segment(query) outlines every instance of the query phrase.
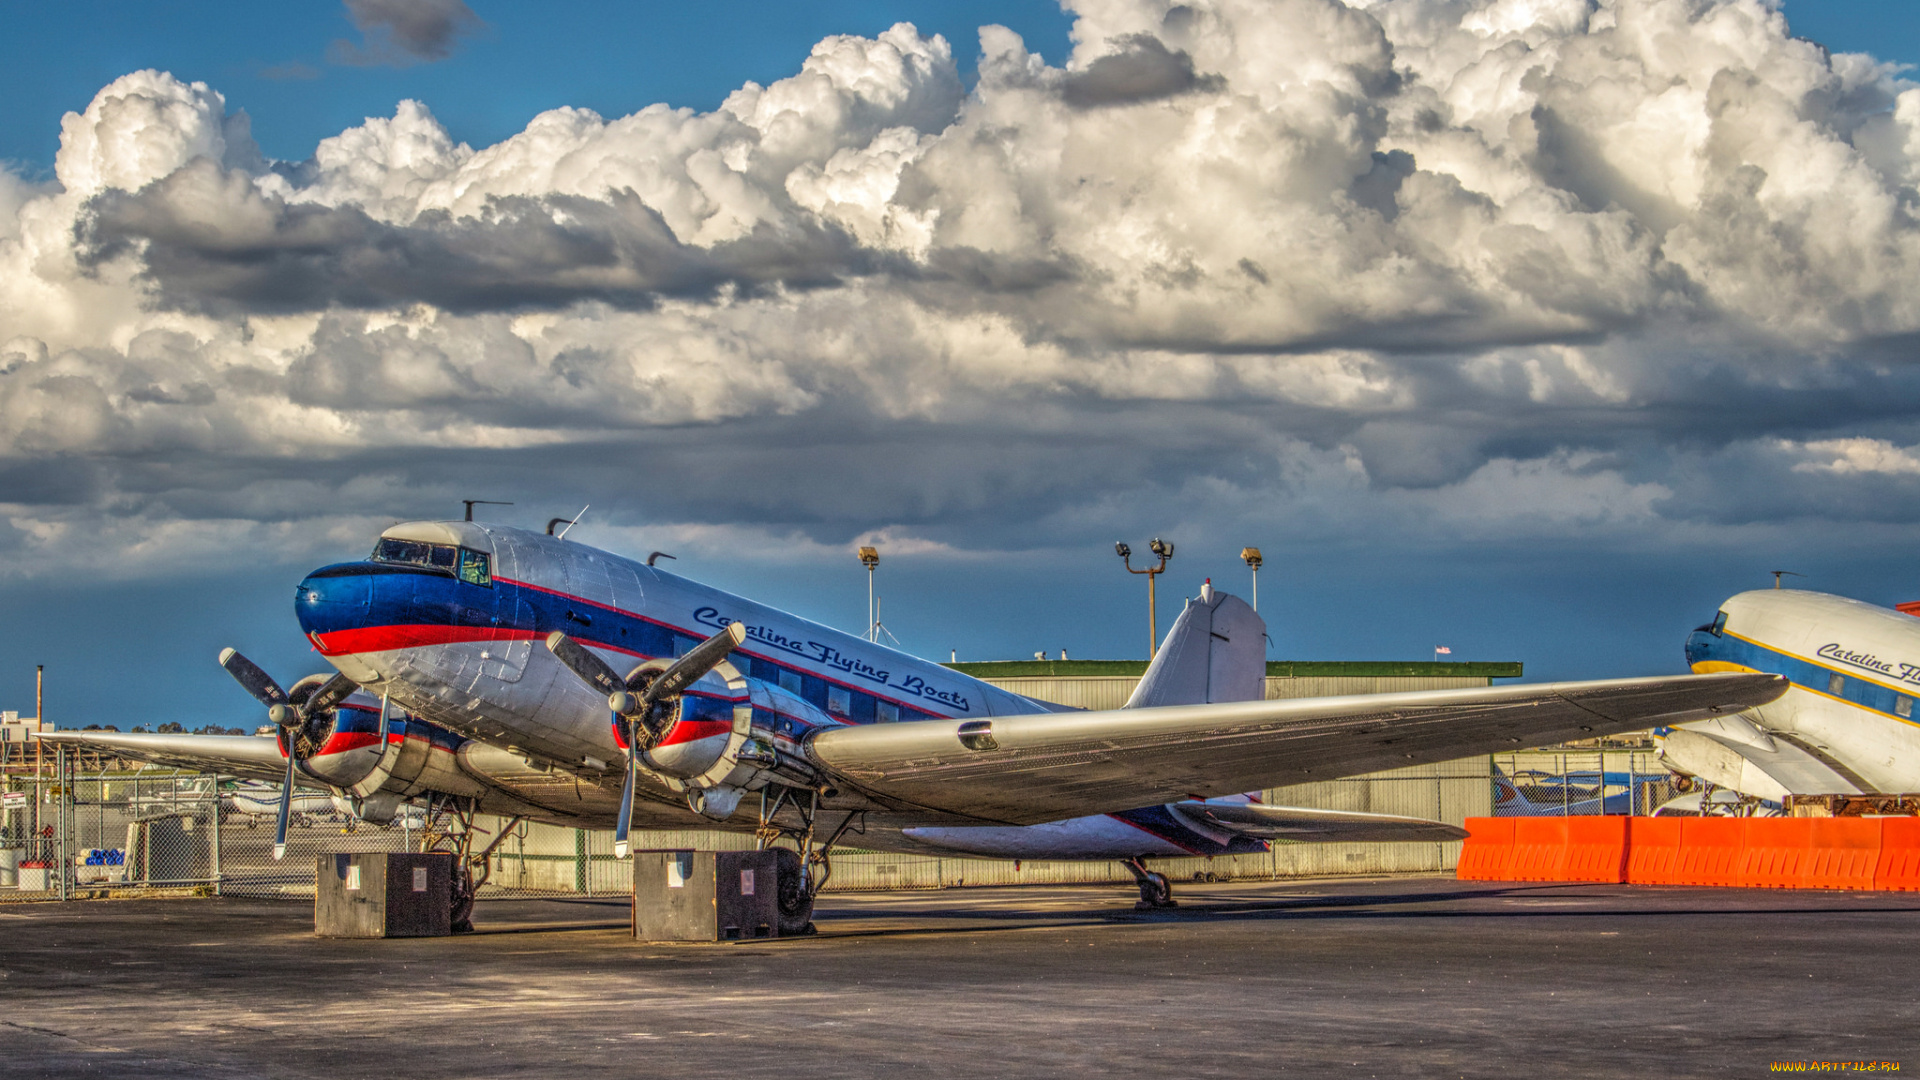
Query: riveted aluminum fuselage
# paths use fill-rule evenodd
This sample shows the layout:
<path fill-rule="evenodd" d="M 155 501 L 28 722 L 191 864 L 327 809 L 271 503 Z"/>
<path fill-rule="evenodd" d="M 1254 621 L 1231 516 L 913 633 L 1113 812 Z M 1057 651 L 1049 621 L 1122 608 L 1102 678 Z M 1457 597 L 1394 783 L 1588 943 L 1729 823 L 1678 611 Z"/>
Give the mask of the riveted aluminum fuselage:
<path fill-rule="evenodd" d="M 482 551 L 491 559 L 490 580 L 479 584 L 438 568 L 369 561 L 328 566 L 309 575 L 297 592 L 296 611 L 312 643 L 341 671 L 411 712 L 522 760 L 498 779 L 524 798 L 545 803 L 569 817 L 612 817 L 608 793 L 617 789 L 624 753 L 616 741 L 605 699 L 560 664 L 542 642 L 556 629 L 595 650 L 622 674 L 644 660 L 675 656 L 734 622 L 745 624 L 748 638 L 729 661 L 750 681 L 765 685 L 753 699 L 784 749 L 795 751 L 808 732 L 832 725 L 1041 712 L 1057 709 L 906 654 L 605 551 L 516 528 L 463 522 L 429 522 L 397 526 L 384 534 Z M 642 786 L 642 796 L 671 809 L 654 823 L 688 825 L 681 796 L 656 783 Z"/>

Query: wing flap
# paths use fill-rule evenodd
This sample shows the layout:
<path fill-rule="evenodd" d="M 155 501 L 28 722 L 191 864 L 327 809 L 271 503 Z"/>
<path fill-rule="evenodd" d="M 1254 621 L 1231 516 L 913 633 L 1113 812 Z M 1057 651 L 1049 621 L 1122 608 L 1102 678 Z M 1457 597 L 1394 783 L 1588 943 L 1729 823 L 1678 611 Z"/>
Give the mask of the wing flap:
<path fill-rule="evenodd" d="M 1693 720 L 1763 704 L 1785 693 L 1786 679 L 1763 674 L 1717 674 L 1152 708 L 873 725 L 824 731 L 806 743 L 808 756 L 824 770 L 884 804 L 926 809 L 1004 824 L 1032 824 L 1144 805 L 1326 779 Z"/>

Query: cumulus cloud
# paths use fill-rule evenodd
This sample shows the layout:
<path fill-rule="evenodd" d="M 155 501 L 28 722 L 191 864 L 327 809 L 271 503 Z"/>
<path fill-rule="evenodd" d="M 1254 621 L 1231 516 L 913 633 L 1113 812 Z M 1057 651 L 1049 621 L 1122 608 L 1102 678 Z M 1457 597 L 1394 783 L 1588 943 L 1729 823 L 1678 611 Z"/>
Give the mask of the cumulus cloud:
<path fill-rule="evenodd" d="M 329 49 L 329 59 L 335 63 L 359 66 L 403 66 L 414 63 L 443 60 L 450 56 L 460 40 L 487 26 L 463 0 L 343 0 L 352 23 L 364 35 L 361 44 L 337 39 Z"/>
<path fill-rule="evenodd" d="M 305 162 L 266 162 L 216 89 L 149 71 L 121 77 L 64 121 L 55 190 L 0 180 L 0 502 L 19 520 L 368 521 L 483 492 L 611 508 L 608 524 L 810 539 L 824 552 L 871 534 L 940 551 L 1085 544 L 1146 504 L 1297 528 L 1308 510 L 1354 531 L 1481 539 L 1697 528 L 1702 521 L 1909 520 L 1920 515 L 1920 385 L 1909 357 L 1920 330 L 1920 90 L 1890 65 L 1799 40 L 1767 0 L 1074 0 L 1073 56 L 1051 66 L 1004 27 L 982 28 L 977 84 L 964 87 L 949 43 L 909 27 L 822 40 L 789 79 L 744 86 L 711 113 L 656 105 L 622 118 L 556 108 L 494 147 L 463 146 L 417 101 L 323 141 Z M 462 3 L 417 26 L 372 0 L 350 5 L 364 30 L 426 59 L 472 28 Z M 21 527 L 0 542 L 27 549 L 53 534 Z"/>

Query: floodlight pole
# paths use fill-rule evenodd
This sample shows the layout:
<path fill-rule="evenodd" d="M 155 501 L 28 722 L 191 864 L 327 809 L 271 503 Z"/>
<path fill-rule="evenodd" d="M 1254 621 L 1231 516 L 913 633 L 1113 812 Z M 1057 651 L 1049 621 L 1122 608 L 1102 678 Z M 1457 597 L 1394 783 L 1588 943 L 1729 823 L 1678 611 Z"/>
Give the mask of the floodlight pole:
<path fill-rule="evenodd" d="M 875 591 L 875 572 L 879 559 L 877 548 L 872 546 L 861 546 L 858 551 L 859 560 L 867 568 L 869 588 L 869 623 L 866 636 L 870 642 L 877 642 L 878 629 L 878 618 Z"/>
<path fill-rule="evenodd" d="M 1174 555 L 1174 544 L 1155 538 L 1149 544 L 1150 551 L 1160 559 L 1157 565 L 1146 569 L 1133 569 L 1130 563 L 1131 548 L 1123 542 L 1117 542 L 1115 546 L 1116 553 L 1120 556 L 1127 571 L 1133 574 L 1145 574 L 1148 578 L 1149 600 L 1149 657 L 1150 661 L 1157 655 L 1158 635 L 1155 578 L 1165 571 L 1167 562 Z"/>
<path fill-rule="evenodd" d="M 1261 567 L 1263 560 L 1260 550 L 1256 547 L 1244 547 L 1240 555 L 1250 568 L 1252 575 L 1252 607 L 1257 614 L 1258 608 L 1258 571 Z"/>

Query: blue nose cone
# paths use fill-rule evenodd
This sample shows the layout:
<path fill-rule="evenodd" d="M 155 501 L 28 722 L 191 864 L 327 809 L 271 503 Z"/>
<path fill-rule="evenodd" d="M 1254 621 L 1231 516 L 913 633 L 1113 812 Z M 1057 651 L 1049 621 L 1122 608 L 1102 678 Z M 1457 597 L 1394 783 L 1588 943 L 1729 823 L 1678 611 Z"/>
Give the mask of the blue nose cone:
<path fill-rule="evenodd" d="M 1713 646 L 1717 639 L 1709 632 L 1702 630 L 1696 630 L 1688 638 L 1685 647 L 1685 654 L 1689 667 L 1705 660 L 1713 658 Z"/>
<path fill-rule="evenodd" d="M 321 568 L 308 575 L 295 590 L 295 614 L 306 634 L 324 636 L 339 631 L 367 626 L 371 618 L 375 575 L 368 573 L 368 563 L 348 563 Z"/>

